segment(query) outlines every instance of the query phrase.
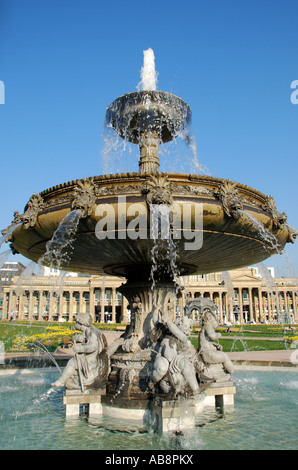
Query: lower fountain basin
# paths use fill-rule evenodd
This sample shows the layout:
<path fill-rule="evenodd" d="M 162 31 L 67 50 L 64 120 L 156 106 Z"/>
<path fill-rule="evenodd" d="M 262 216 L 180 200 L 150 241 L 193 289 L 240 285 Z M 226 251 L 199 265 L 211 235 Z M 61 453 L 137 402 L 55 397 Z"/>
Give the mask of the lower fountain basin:
<path fill-rule="evenodd" d="M 45 253 L 46 243 L 50 240 L 64 218 L 71 210 L 81 208 L 82 214 L 76 235 L 73 239 L 70 260 L 67 265 L 60 267 L 71 271 L 89 274 L 107 274 L 129 276 L 141 272 L 149 273 L 152 263 L 151 249 L 154 244 L 150 231 L 150 203 L 158 208 L 165 207 L 174 208 L 175 222 L 175 233 L 174 240 L 178 257 L 176 261 L 181 274 L 207 273 L 234 269 L 260 262 L 282 249 L 290 237 L 289 227 L 282 221 L 278 221 L 278 214 L 265 195 L 247 186 L 212 177 L 183 174 L 160 174 L 153 177 L 149 174 L 127 173 L 123 174 L 108 175 L 68 182 L 41 192 L 38 196 L 39 203 L 32 208 L 28 203 L 21 220 L 28 222 L 18 225 L 9 239 L 12 243 L 13 250 L 36 262 Z M 145 224 L 142 236 L 138 235 L 136 219 L 141 213 Z M 103 227 L 103 216 L 107 225 Z M 103 234 L 108 225 L 109 231 Z"/>
<path fill-rule="evenodd" d="M 233 379 L 237 387 L 233 411 L 215 409 L 214 407 L 206 408 L 198 418 L 197 427 L 179 436 L 172 433 L 161 436 L 148 431 L 140 421 L 106 417 L 69 419 L 65 418 L 65 408 L 62 403 L 63 389 L 51 389 L 51 382 L 56 379 L 59 373 L 55 367 L 51 369 L 38 369 L 16 370 L 14 374 L 9 374 L 7 370 L 0 374 L 0 384 L 1 398 L 0 409 L 2 432 L 0 436 L 0 449 L 47 449 L 63 450 L 83 449 L 128 451 L 153 450 L 172 450 L 185 451 L 222 449 L 273 450 L 293 450 L 297 448 L 296 418 L 298 378 L 297 371 L 289 368 L 276 372 L 269 369 L 265 371 L 235 371 Z"/>

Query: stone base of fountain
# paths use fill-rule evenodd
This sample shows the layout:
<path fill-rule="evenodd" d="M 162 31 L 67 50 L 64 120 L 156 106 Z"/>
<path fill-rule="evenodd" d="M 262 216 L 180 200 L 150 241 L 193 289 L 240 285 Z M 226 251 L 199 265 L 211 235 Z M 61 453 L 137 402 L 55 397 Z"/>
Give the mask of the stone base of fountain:
<path fill-rule="evenodd" d="M 106 392 L 106 388 L 101 389 L 93 390 L 83 392 L 75 390 L 66 390 L 63 397 L 63 403 L 66 407 L 66 417 L 76 417 L 80 415 L 80 409 L 82 405 L 84 408 L 89 407 L 87 412 L 89 416 L 102 416 L 102 406 L 101 401 L 102 397 Z"/>
<path fill-rule="evenodd" d="M 105 389 L 87 392 L 73 391 L 67 390 L 64 395 L 63 402 L 66 407 L 66 417 L 79 417 L 80 413 L 80 408 L 83 406 L 84 413 L 92 417 L 106 416 L 111 418 L 133 420 L 148 426 L 156 432 L 160 433 L 171 432 L 181 432 L 195 427 L 196 423 L 196 418 L 208 407 L 215 407 L 226 408 L 234 405 L 234 396 L 236 392 L 236 388 L 232 382 L 228 381 L 229 382 L 202 384 L 200 391 L 196 396 L 188 397 L 181 397 L 173 399 L 163 399 L 159 397 L 150 399 L 136 400 L 126 400 L 122 398 L 114 400 L 107 394 Z"/>

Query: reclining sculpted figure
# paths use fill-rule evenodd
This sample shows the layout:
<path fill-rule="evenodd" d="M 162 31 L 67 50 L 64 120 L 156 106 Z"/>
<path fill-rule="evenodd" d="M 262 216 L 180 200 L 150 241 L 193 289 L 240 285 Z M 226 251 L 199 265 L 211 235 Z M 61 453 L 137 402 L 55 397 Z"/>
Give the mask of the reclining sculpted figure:
<path fill-rule="evenodd" d="M 96 389 L 104 386 L 109 372 L 109 357 L 107 351 L 107 342 L 105 337 L 100 330 L 93 326 L 91 316 L 86 313 L 79 313 L 76 317 L 76 321 L 75 328 L 82 332 L 73 336 L 74 344 L 73 349 L 76 355 L 69 360 L 64 371 L 58 380 L 51 385 L 59 388 L 64 386 L 68 389 L 81 390 L 83 393 L 85 389 Z"/>

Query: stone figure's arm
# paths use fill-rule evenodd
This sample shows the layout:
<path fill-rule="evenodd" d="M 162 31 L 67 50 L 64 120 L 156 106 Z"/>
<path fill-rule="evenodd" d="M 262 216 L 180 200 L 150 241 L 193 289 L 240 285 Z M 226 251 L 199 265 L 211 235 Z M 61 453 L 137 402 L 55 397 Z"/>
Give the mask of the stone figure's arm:
<path fill-rule="evenodd" d="M 74 350 L 75 352 L 86 353 L 91 353 L 96 352 L 99 348 L 98 342 L 96 336 L 94 335 L 92 335 L 87 342 L 88 343 L 82 344 L 77 344 L 74 346 Z"/>
<path fill-rule="evenodd" d="M 83 343 L 85 339 L 85 335 L 82 333 L 78 333 L 73 336 L 73 341 L 76 343 Z"/>
<path fill-rule="evenodd" d="M 185 342 L 189 339 L 188 338 L 169 318 L 163 316 L 162 321 L 164 324 L 175 337 L 183 342 Z"/>
<path fill-rule="evenodd" d="M 205 330 L 208 336 L 212 341 L 216 341 L 217 340 L 221 337 L 221 333 L 216 333 L 214 329 L 211 325 L 207 325 L 205 328 Z"/>

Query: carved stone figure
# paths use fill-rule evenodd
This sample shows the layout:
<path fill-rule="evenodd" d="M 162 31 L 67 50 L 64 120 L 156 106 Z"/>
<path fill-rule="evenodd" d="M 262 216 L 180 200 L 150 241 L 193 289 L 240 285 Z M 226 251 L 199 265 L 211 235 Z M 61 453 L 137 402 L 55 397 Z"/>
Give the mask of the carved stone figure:
<path fill-rule="evenodd" d="M 242 202 L 238 193 L 237 187 L 236 183 L 232 183 L 232 182 L 228 180 L 223 183 L 220 187 L 218 191 L 215 195 L 221 200 L 225 214 L 229 217 L 232 217 L 237 220 L 241 215 L 240 211 L 242 208 Z"/>
<path fill-rule="evenodd" d="M 273 223 L 274 227 L 280 229 L 284 225 L 287 220 L 287 216 L 284 212 L 282 213 L 277 210 L 276 204 L 274 199 L 272 195 L 268 196 L 266 196 L 266 198 L 264 206 L 264 210 L 270 214 L 273 220 Z"/>
<path fill-rule="evenodd" d="M 151 176 L 149 181 L 147 182 L 146 189 L 143 191 L 147 193 L 147 202 L 149 205 L 154 204 L 162 204 L 171 205 L 173 201 L 172 193 L 171 188 L 171 183 L 168 179 L 167 175 L 163 176 L 159 174 Z"/>
<path fill-rule="evenodd" d="M 24 213 L 21 217 L 21 218 L 23 222 L 23 228 L 28 229 L 34 226 L 37 220 L 38 213 L 44 208 L 44 203 L 42 197 L 38 194 L 33 194 L 29 201 L 27 205 L 26 211 Z"/>
<path fill-rule="evenodd" d="M 18 211 L 14 211 L 14 218 L 10 225 L 5 229 L 0 231 L 3 236 L 10 231 L 11 228 L 12 230 L 12 227 L 17 225 L 18 224 L 22 221 L 22 217 Z M 13 239 L 12 234 L 11 236 L 10 234 L 6 240 L 6 242 L 14 240 Z"/>
<path fill-rule="evenodd" d="M 162 330 L 162 338 L 158 346 L 158 351 L 155 359 L 153 363 L 152 374 L 151 379 L 148 384 L 149 388 L 153 389 L 157 383 L 164 394 L 172 394 L 175 396 L 179 394 L 185 394 L 188 387 L 193 395 L 199 392 L 199 385 L 196 376 L 196 372 L 194 364 L 196 360 L 196 351 L 188 339 L 189 332 L 192 326 L 192 320 L 185 316 L 173 323 L 168 317 L 162 317 L 158 326 Z"/>
<path fill-rule="evenodd" d="M 99 329 L 95 328 L 92 324 L 91 316 L 86 313 L 79 313 L 76 317 L 76 321 L 75 328 L 83 333 L 74 335 L 73 339 L 75 343 L 73 348 L 75 353 L 74 357 L 70 359 L 60 378 L 51 385 L 59 388 L 65 386 L 66 389 L 80 390 L 83 392 L 87 389 L 96 389 L 101 388 L 105 385 L 109 371 L 109 357 L 107 351 L 107 342 L 105 337 Z"/>
<path fill-rule="evenodd" d="M 125 340 L 122 345 L 122 349 L 126 352 L 135 352 L 139 348 L 138 343 L 141 337 L 141 332 L 143 321 L 142 315 L 143 313 L 143 307 L 139 296 L 134 296 L 132 306 L 133 312 L 132 321 Z"/>
<path fill-rule="evenodd" d="M 74 198 L 72 202 L 72 209 L 80 209 L 82 212 L 82 218 L 84 218 L 91 215 L 93 205 L 97 202 L 96 201 L 95 186 L 92 180 L 83 179 L 83 181 L 79 181 L 76 189 L 75 190 Z"/>
<path fill-rule="evenodd" d="M 198 354 L 202 360 L 204 365 L 203 371 L 198 374 L 200 382 L 206 382 L 210 381 L 217 382 L 225 381 L 229 380 L 231 374 L 234 370 L 234 366 L 226 353 L 222 351 L 222 346 L 217 342 L 221 335 L 214 330 L 218 327 L 216 308 L 214 304 L 210 300 L 204 306 L 202 314 L 202 327 L 199 336 L 199 343 Z"/>

